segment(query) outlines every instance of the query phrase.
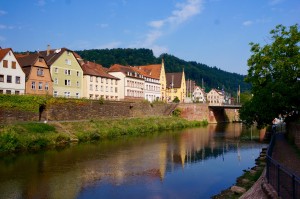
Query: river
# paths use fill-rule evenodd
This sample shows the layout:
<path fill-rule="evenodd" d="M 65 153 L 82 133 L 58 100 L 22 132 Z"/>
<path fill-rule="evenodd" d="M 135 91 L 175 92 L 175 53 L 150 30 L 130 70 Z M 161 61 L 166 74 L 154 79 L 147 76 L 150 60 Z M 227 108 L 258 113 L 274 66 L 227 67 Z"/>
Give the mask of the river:
<path fill-rule="evenodd" d="M 242 175 L 244 169 L 249 169 L 255 165 L 255 161 L 261 150 L 266 145 L 258 141 L 263 135 L 256 129 L 247 129 L 239 123 L 223 125 L 211 124 L 205 127 L 155 133 L 148 136 L 138 137 L 127 137 L 122 139 L 75 145 L 64 149 L 45 151 L 34 154 L 22 154 L 6 157 L 0 159 L 0 198 L 10 198 L 14 199 L 23 198 L 30 199 L 35 198 L 64 199 L 113 198 L 130 198 L 157 199 L 168 198 L 177 199 L 209 198 L 214 195 L 234 184 L 237 177 Z"/>

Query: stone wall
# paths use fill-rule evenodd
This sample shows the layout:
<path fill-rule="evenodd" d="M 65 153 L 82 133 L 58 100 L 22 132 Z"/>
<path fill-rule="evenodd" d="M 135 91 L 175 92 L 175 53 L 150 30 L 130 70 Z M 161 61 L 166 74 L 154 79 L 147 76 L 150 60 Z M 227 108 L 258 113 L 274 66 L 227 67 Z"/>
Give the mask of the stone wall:
<path fill-rule="evenodd" d="M 7 109 L 2 109 L 1 107 L 0 112 L 0 123 L 11 123 L 15 122 L 32 121 L 38 121 L 39 119 L 39 113 L 32 112 L 26 111 L 17 110 Z"/>

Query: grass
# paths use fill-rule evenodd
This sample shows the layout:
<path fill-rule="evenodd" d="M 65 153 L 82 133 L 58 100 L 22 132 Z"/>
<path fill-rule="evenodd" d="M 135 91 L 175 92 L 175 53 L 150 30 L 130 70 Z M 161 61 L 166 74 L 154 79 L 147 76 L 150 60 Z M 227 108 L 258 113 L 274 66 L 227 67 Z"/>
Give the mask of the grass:
<path fill-rule="evenodd" d="M 75 122 L 61 122 L 58 127 L 57 124 L 32 123 L 22 123 L 11 125 L 0 125 L 0 154 L 5 154 L 13 152 L 28 151 L 35 151 L 67 145 L 71 142 L 71 139 L 76 139 L 80 142 L 86 142 L 99 141 L 107 139 L 118 139 L 125 136 L 142 136 L 166 130 L 202 126 L 207 125 L 207 121 L 199 122 L 201 121 L 188 121 L 184 119 L 176 117 L 150 117 L 146 118 L 112 119 L 95 120 Z"/>

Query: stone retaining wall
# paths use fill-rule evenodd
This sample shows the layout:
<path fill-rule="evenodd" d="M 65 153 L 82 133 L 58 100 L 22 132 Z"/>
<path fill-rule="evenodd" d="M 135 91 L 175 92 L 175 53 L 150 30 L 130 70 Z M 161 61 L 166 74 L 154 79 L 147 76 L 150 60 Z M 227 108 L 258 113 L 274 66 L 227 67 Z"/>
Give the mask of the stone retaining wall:
<path fill-rule="evenodd" d="M 288 135 L 290 139 L 294 140 L 294 144 L 298 147 L 299 150 L 300 148 L 300 124 L 296 123 L 289 123 L 288 126 Z"/>

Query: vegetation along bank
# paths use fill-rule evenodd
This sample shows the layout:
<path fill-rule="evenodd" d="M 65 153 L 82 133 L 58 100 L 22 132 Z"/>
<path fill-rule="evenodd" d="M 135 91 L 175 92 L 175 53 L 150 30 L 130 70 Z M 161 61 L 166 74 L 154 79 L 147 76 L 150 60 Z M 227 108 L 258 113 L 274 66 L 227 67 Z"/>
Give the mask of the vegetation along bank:
<path fill-rule="evenodd" d="M 5 124 L 0 125 L 0 154 L 4 155 L 9 153 L 35 151 L 47 149 L 52 149 L 58 147 L 63 147 L 67 146 L 72 142 L 83 142 L 100 141 L 106 139 L 117 139 L 126 136 L 141 136 L 165 130 L 180 129 L 190 127 L 197 127 L 207 125 L 206 121 L 201 122 L 199 121 L 190 121 L 177 117 L 149 117 L 145 118 L 138 118 L 108 119 L 72 122 L 35 123 L 31 122 L 27 123 Z"/>

